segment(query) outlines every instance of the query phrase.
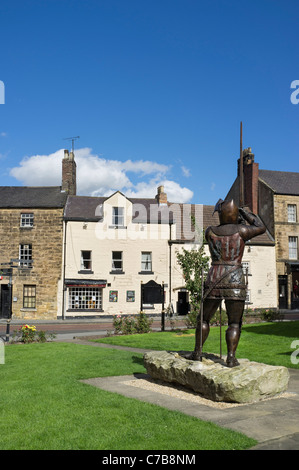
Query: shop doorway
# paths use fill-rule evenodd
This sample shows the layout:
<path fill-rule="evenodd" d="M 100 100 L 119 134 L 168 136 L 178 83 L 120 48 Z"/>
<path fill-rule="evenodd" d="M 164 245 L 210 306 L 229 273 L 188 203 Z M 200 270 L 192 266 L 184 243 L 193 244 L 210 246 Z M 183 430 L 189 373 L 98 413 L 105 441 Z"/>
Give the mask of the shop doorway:
<path fill-rule="evenodd" d="M 291 309 L 299 309 L 299 272 L 293 272 L 292 275 L 292 285 L 291 304 Z"/>
<path fill-rule="evenodd" d="M 279 309 L 287 309 L 288 307 L 288 279 L 287 275 L 280 275 L 278 276 L 279 294 Z"/>
<path fill-rule="evenodd" d="M 188 291 L 180 291 L 178 292 L 177 311 L 178 315 L 187 315 L 189 312 L 189 298 Z"/>

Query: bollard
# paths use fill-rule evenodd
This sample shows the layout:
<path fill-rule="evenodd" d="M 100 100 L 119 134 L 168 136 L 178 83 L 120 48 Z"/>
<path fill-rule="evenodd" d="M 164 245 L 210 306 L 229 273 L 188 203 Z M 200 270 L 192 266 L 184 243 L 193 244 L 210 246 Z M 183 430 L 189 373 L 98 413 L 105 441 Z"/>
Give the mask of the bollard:
<path fill-rule="evenodd" d="M 6 342 L 9 342 L 10 330 L 10 321 L 12 320 L 8 319 L 7 321 L 6 330 Z"/>

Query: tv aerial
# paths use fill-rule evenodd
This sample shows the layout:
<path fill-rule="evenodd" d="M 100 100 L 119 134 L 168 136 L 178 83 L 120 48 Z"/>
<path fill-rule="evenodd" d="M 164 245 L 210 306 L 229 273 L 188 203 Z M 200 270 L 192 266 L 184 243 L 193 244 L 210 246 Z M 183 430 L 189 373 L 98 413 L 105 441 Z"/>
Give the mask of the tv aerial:
<path fill-rule="evenodd" d="M 72 152 L 74 152 L 74 141 L 80 138 L 80 136 L 77 136 L 73 137 L 65 138 L 62 140 L 67 140 L 72 141 Z"/>

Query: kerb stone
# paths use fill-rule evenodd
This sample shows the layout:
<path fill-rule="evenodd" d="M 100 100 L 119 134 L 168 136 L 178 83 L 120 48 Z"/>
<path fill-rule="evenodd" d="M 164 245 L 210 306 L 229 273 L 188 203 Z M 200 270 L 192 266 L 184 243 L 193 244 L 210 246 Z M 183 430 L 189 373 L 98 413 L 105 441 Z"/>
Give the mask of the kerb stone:
<path fill-rule="evenodd" d="M 289 379 L 289 373 L 287 368 L 280 366 L 273 366 L 261 363 L 253 362 L 246 359 L 238 359 L 240 365 L 232 368 L 227 367 L 224 361 L 217 356 L 212 354 L 204 354 L 201 361 L 194 361 L 189 359 L 182 353 L 162 351 L 155 351 L 144 354 L 144 364 L 147 372 L 152 378 L 171 383 L 175 383 L 191 389 L 205 398 L 215 401 L 233 403 L 250 403 L 273 397 L 287 390 Z"/>

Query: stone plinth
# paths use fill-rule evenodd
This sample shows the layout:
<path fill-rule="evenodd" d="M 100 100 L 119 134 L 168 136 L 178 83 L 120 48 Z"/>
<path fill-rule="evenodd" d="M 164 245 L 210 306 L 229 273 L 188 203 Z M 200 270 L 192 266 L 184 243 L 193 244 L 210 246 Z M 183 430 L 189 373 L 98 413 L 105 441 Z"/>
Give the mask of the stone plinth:
<path fill-rule="evenodd" d="M 147 352 L 144 356 L 144 364 L 148 374 L 154 379 L 172 383 L 176 383 L 186 387 L 198 393 L 205 398 L 215 401 L 219 401 L 231 403 L 250 403 L 273 397 L 287 390 L 289 378 L 289 373 L 287 368 L 280 366 L 272 366 L 261 363 L 253 362 L 246 359 L 238 359 L 240 365 L 233 368 L 226 367 L 224 360 L 221 360 L 218 356 L 210 354 L 204 354 L 201 362 L 187 359 L 183 353 L 170 352 L 164 351 Z"/>

